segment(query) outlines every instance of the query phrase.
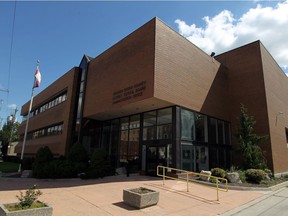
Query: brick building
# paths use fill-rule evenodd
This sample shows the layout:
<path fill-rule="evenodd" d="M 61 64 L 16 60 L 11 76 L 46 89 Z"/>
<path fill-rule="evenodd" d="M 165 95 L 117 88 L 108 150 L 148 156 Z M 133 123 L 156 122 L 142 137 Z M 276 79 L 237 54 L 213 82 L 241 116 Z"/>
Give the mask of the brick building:
<path fill-rule="evenodd" d="M 25 149 L 25 155 L 33 155 L 40 146 L 48 145 L 56 156 L 65 155 L 74 142 L 80 141 L 90 154 L 96 148 L 105 148 L 115 166 L 120 168 L 128 159 L 134 171 L 141 170 L 148 174 L 154 174 L 156 165 L 160 164 L 195 171 L 217 167 L 228 168 L 238 160 L 234 150 L 237 149 L 237 140 L 234 135 L 239 124 L 240 104 L 244 104 L 256 121 L 255 132 L 260 135 L 269 135 L 269 139 L 261 144 L 261 148 L 265 150 L 269 168 L 276 174 L 288 172 L 288 122 L 287 118 L 288 102 L 288 79 L 261 42 L 257 41 L 216 56 L 211 57 L 158 19 L 154 18 L 95 58 L 84 56 L 79 66 L 70 70 L 35 97 L 28 132 L 28 137 Z M 29 101 L 22 107 L 21 115 L 28 116 Z M 26 122 L 24 117 L 19 132 L 23 137 Z M 21 141 L 17 148 L 21 153 Z"/>

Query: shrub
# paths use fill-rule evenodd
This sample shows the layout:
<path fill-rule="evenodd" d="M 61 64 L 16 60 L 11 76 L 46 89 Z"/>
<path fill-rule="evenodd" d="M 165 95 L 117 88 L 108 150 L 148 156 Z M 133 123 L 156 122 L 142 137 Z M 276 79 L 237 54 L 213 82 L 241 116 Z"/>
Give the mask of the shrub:
<path fill-rule="evenodd" d="M 232 165 L 228 171 L 231 172 L 236 172 L 240 169 L 236 166 Z"/>
<path fill-rule="evenodd" d="M 92 156 L 90 166 L 88 170 L 85 175 L 81 176 L 83 178 L 96 178 L 113 175 L 115 174 L 115 170 L 113 166 L 111 166 L 111 164 L 107 154 L 105 150 L 103 149 L 98 148 L 97 150 L 96 148 Z"/>
<path fill-rule="evenodd" d="M 225 170 L 224 170 L 220 168 L 213 168 L 212 170 L 211 168 L 211 172 L 212 174 L 210 175 L 218 177 L 223 178 L 227 175 L 226 174 Z"/>
<path fill-rule="evenodd" d="M 48 146 L 44 146 L 39 149 L 38 150 L 35 157 L 35 163 L 40 163 L 51 162 L 49 161 L 53 160 L 53 155 L 49 147 Z"/>
<path fill-rule="evenodd" d="M 37 152 L 35 156 L 35 160 L 32 167 L 33 175 L 34 177 L 39 178 L 47 178 L 49 177 L 49 173 L 51 173 L 51 167 L 49 167 L 49 163 L 53 160 L 53 155 L 51 151 L 48 146 L 44 146 L 46 147 L 41 147 Z"/>
<path fill-rule="evenodd" d="M 271 170 L 267 168 L 263 170 L 265 171 L 264 172 L 270 177 L 268 178 L 273 178 L 273 174 Z"/>
<path fill-rule="evenodd" d="M 100 148 L 96 148 L 98 149 L 95 149 L 92 155 L 91 160 L 90 166 L 94 168 L 96 168 L 100 167 L 105 164 L 107 164 L 108 160 L 108 158 L 107 154 L 105 150 Z"/>
<path fill-rule="evenodd" d="M 24 193 L 20 191 L 20 195 L 18 196 L 17 194 L 16 197 L 17 197 L 19 201 L 19 205 L 22 209 L 31 207 L 31 206 L 38 198 L 42 193 L 38 188 L 36 191 L 37 185 L 33 185 L 32 187 L 25 192 L 25 195 L 22 194 Z"/>
<path fill-rule="evenodd" d="M 37 178 L 72 178 L 77 177 L 78 173 L 85 172 L 87 168 L 87 162 L 80 162 L 83 161 L 87 161 L 87 156 L 86 152 L 84 148 L 77 144 L 74 147 L 70 153 L 69 156 L 71 160 L 68 160 L 63 156 L 57 159 L 54 159 L 52 153 L 48 147 L 44 147 L 39 149 L 36 154 L 35 160 L 33 164 L 33 176 Z M 75 154 L 78 150 L 79 154 Z"/>
<path fill-rule="evenodd" d="M 49 166 L 49 162 L 45 162 L 47 163 L 35 163 L 34 162 L 32 171 L 33 173 L 33 177 L 38 178 L 48 178 L 50 177 L 50 173 L 52 173 L 51 168 L 51 166 Z"/>
<path fill-rule="evenodd" d="M 246 178 L 246 174 L 244 170 L 240 170 L 236 171 L 238 172 L 240 180 L 243 182 L 241 183 L 246 183 L 247 182 Z"/>
<path fill-rule="evenodd" d="M 77 172 L 76 172 L 72 162 L 71 162 L 67 160 L 55 160 L 51 162 L 50 162 L 48 166 L 49 166 L 49 170 L 50 172 L 48 177 L 51 178 L 70 178 L 75 177 L 77 176 Z"/>
<path fill-rule="evenodd" d="M 88 159 L 88 155 L 85 148 L 84 147 L 81 143 L 78 142 L 74 144 L 71 148 L 68 154 L 68 160 L 69 160 L 73 162 L 80 162 L 87 163 Z"/>
<path fill-rule="evenodd" d="M 266 174 L 265 171 L 258 169 L 249 169 L 245 171 L 246 180 L 249 182 L 251 182 L 259 184 L 260 182 L 266 178 Z"/>
<path fill-rule="evenodd" d="M 266 168 L 265 170 L 264 168 L 264 172 L 266 172 L 268 174 L 272 174 L 272 171 L 270 169 Z"/>

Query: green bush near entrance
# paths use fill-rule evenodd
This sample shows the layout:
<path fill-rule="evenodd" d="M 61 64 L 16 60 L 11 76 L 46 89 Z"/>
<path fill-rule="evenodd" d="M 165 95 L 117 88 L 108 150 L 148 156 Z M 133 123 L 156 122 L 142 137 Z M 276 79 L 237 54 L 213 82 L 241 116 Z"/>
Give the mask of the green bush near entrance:
<path fill-rule="evenodd" d="M 214 168 L 212 169 L 211 170 L 211 175 L 214 176 L 222 178 L 225 178 L 226 174 L 225 170 L 220 168 Z"/>
<path fill-rule="evenodd" d="M 97 149 L 96 148 L 92 156 L 90 165 L 88 171 L 85 173 L 86 174 L 80 177 L 84 179 L 95 178 L 101 178 L 105 176 L 110 176 L 115 174 L 115 169 L 111 164 L 107 154 L 105 150 L 100 148 Z"/>
<path fill-rule="evenodd" d="M 35 160 L 33 164 L 33 176 L 37 178 L 73 178 L 77 177 L 79 173 L 85 172 L 87 168 L 87 162 L 82 162 L 88 160 L 86 152 L 83 153 L 83 149 L 79 145 L 75 145 L 72 149 L 71 153 L 69 153 L 70 160 L 66 159 L 65 157 L 55 158 L 50 150 L 47 146 L 39 149 L 36 154 Z M 79 153 L 77 156 L 77 150 Z"/>
<path fill-rule="evenodd" d="M 246 180 L 249 182 L 260 184 L 261 181 L 266 179 L 266 177 L 267 173 L 263 170 L 259 169 L 249 169 L 245 171 Z"/>

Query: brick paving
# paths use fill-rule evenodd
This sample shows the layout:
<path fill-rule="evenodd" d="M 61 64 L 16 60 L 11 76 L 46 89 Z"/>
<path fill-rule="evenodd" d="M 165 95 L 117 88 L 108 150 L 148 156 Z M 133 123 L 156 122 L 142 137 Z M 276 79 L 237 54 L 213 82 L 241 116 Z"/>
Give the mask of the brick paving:
<path fill-rule="evenodd" d="M 42 180 L 30 178 L 0 178 L 0 203 L 6 203 L 18 201 L 15 196 L 19 194 L 19 190 L 25 190 L 36 183 L 43 193 L 40 199 L 53 207 L 53 216 L 101 216 L 116 215 L 127 216 L 131 215 L 136 216 L 155 215 L 187 216 L 195 215 L 199 216 L 216 215 L 222 214 L 237 207 L 250 202 L 262 196 L 267 192 L 256 191 L 230 190 L 227 192 L 219 192 L 220 201 L 216 201 L 216 191 L 200 185 L 190 184 L 189 188 L 189 192 L 186 192 L 186 182 L 171 180 L 166 180 L 164 186 L 162 179 L 154 177 L 134 175 L 130 175 L 130 177 L 122 176 L 114 176 L 101 179 L 91 180 L 70 179 L 50 180 Z M 146 187 L 160 192 L 158 205 L 138 210 L 127 205 L 123 201 L 123 189 L 138 187 Z"/>

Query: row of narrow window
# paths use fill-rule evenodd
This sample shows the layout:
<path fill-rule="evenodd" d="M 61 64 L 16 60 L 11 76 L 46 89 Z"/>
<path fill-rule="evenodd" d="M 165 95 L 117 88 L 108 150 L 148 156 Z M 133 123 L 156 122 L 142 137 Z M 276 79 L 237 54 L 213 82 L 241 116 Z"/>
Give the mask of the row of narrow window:
<path fill-rule="evenodd" d="M 61 124 L 52 126 L 35 131 L 29 134 L 28 133 L 28 138 L 32 139 L 36 139 L 41 137 L 48 136 L 57 135 L 62 134 L 64 126 L 62 122 Z"/>
<path fill-rule="evenodd" d="M 63 93 L 65 94 L 61 94 L 61 95 L 46 103 L 40 107 L 35 109 L 36 110 L 31 111 L 30 116 L 31 117 L 38 115 L 38 114 L 43 112 L 67 100 L 67 92 Z M 26 120 L 28 116 L 27 115 L 23 116 L 22 122 Z"/>

